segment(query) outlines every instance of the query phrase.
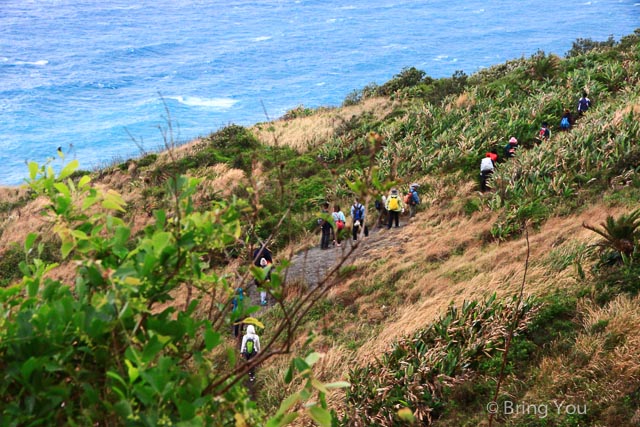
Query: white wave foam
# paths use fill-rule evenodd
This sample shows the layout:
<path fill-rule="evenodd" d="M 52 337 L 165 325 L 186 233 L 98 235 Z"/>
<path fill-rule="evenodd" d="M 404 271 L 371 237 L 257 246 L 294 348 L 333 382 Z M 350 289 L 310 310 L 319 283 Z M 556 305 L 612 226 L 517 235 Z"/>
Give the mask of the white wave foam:
<path fill-rule="evenodd" d="M 48 64 L 50 62 L 47 60 L 39 60 L 37 61 L 16 61 L 15 60 L 14 65 L 26 65 L 43 66 Z"/>
<path fill-rule="evenodd" d="M 179 96 L 175 96 L 173 97 L 168 97 L 169 99 L 173 99 L 184 105 L 199 107 L 203 107 L 221 109 L 229 109 L 239 101 L 229 98 L 205 98 L 186 96 L 187 97 Z"/>
<path fill-rule="evenodd" d="M 269 40 L 273 37 L 269 36 L 259 36 L 261 37 L 257 37 L 251 40 L 255 41 L 253 42 L 259 42 Z"/>

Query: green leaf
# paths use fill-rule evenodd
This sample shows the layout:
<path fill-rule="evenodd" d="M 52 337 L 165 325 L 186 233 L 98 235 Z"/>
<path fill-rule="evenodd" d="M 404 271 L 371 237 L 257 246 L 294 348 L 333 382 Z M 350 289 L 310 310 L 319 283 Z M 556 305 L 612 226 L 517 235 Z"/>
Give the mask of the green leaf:
<path fill-rule="evenodd" d="M 20 369 L 21 369 L 21 374 L 25 381 L 25 383 L 28 383 L 32 373 L 40 364 L 39 360 L 33 357 L 30 357 L 27 361 L 23 363 Z"/>
<path fill-rule="evenodd" d="M 205 345 L 208 352 L 220 344 L 221 340 L 221 334 L 215 331 L 211 328 L 207 328 L 205 331 Z"/>
<path fill-rule="evenodd" d="M 407 422 L 413 423 L 417 420 L 416 419 L 410 408 L 403 408 L 399 410 L 398 410 L 397 414 L 400 419 Z"/>
<path fill-rule="evenodd" d="M 35 180 L 36 177 L 39 170 L 39 165 L 35 162 L 32 161 L 28 163 L 29 173 L 30 178 L 31 180 Z"/>
<path fill-rule="evenodd" d="M 285 414 L 290 408 L 300 400 L 300 396 L 298 392 L 287 397 L 281 404 L 278 410 L 274 416 L 278 417 Z"/>
<path fill-rule="evenodd" d="M 154 248 L 154 252 L 157 254 L 161 254 L 165 247 L 169 245 L 172 237 L 171 233 L 167 232 L 158 232 L 153 235 L 152 239 L 152 243 Z"/>
<path fill-rule="evenodd" d="M 78 160 L 76 159 L 66 165 L 60 173 L 58 177 L 59 180 L 63 180 L 69 176 L 78 168 L 79 164 Z"/>
<path fill-rule="evenodd" d="M 123 378 L 117 373 L 113 371 L 109 371 L 106 373 L 107 377 L 111 378 L 115 380 L 122 385 L 125 389 L 127 388 L 127 384 Z M 130 362 L 126 361 L 124 361 L 128 363 Z"/>
<path fill-rule="evenodd" d="M 293 361 L 294 364 L 296 369 L 299 371 L 297 372 L 302 372 L 307 370 L 311 368 L 310 367 L 305 361 L 300 358 L 294 358 Z"/>
<path fill-rule="evenodd" d="M 78 186 L 79 190 L 84 190 L 86 186 L 90 183 L 91 179 L 92 178 L 88 175 L 83 175 L 80 180 L 79 179 Z"/>
<path fill-rule="evenodd" d="M 29 233 L 26 238 L 25 240 L 24 247 L 25 252 L 29 252 L 33 247 L 33 245 L 38 236 L 36 233 Z"/>
<path fill-rule="evenodd" d="M 57 189 L 59 193 L 63 194 L 67 198 L 71 197 L 71 193 L 69 188 L 66 184 L 59 182 L 55 183 L 53 187 Z"/>
<path fill-rule="evenodd" d="M 133 365 L 130 360 L 125 359 L 125 363 L 127 366 L 127 370 L 129 378 L 129 382 L 132 384 L 136 381 L 139 376 L 139 369 L 134 366 Z M 123 382 L 124 384 L 124 380 L 122 380 Z"/>
<path fill-rule="evenodd" d="M 285 375 L 285 383 L 289 384 L 293 380 L 293 376 L 295 368 L 293 364 L 294 363 L 291 363 Z"/>
<path fill-rule="evenodd" d="M 323 385 L 328 389 L 343 388 L 348 388 L 352 385 L 348 382 L 344 381 L 339 381 L 337 382 L 327 383 Z"/>
<path fill-rule="evenodd" d="M 75 245 L 73 241 L 67 241 L 63 243 L 62 242 L 61 248 L 62 258 L 65 259 L 73 249 Z"/>
<path fill-rule="evenodd" d="M 98 200 L 97 196 L 91 196 L 87 197 L 83 200 L 82 209 L 85 210 L 94 205 Z"/>
<path fill-rule="evenodd" d="M 107 200 L 103 200 L 102 204 L 101 204 L 103 208 L 111 210 L 121 211 L 124 212 L 124 210 L 119 204 L 112 200 L 106 199 Z"/>
<path fill-rule="evenodd" d="M 121 400 L 114 405 L 114 411 L 124 420 L 128 419 L 132 414 L 133 413 L 132 408 L 129 402 L 125 400 Z"/>
<path fill-rule="evenodd" d="M 316 389 L 322 393 L 328 393 L 328 391 L 322 382 L 321 382 L 314 378 L 312 378 L 311 381 L 311 385 Z"/>
<path fill-rule="evenodd" d="M 318 406 L 312 406 L 309 411 L 311 418 L 319 425 L 325 427 L 331 427 L 331 422 L 332 418 L 330 412 L 327 410 Z"/>
<path fill-rule="evenodd" d="M 286 425 L 290 423 L 295 420 L 298 416 L 298 413 L 294 412 L 293 413 L 289 413 L 284 415 L 280 417 L 274 417 L 268 420 L 267 424 L 266 422 L 266 427 L 281 427 Z"/>
<path fill-rule="evenodd" d="M 305 362 L 310 366 L 312 366 L 319 360 L 321 356 L 320 354 L 316 352 L 312 352 L 305 358 Z"/>

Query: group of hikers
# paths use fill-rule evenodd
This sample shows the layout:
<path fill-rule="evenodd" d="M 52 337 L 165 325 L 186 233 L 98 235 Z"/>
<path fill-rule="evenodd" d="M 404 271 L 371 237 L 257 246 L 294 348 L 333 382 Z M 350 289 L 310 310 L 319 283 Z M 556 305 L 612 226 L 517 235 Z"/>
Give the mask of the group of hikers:
<path fill-rule="evenodd" d="M 486 153 L 480 164 L 480 187 L 482 192 L 488 191 L 488 179 L 494 172 L 498 159 L 498 152 L 494 149 Z M 562 131 L 569 131 L 574 124 L 574 119 L 569 109 L 565 108 L 559 122 L 559 129 Z M 503 158 L 507 159 L 515 157 L 518 146 L 518 141 L 513 135 L 503 149 Z M 577 111 L 579 116 L 584 115 L 591 106 L 591 101 L 588 97 L 586 92 L 583 92 L 582 97 L 578 100 Z M 537 136 L 540 141 L 546 141 L 552 136 L 547 122 L 543 122 Z"/>
<path fill-rule="evenodd" d="M 401 196 L 397 188 L 392 188 L 387 196 L 383 195 L 375 201 L 375 208 L 378 213 L 377 226 L 386 228 L 399 227 L 400 214 L 409 208 L 409 218 L 413 217 L 420 202 L 418 191 L 419 183 L 414 183 L 409 186 L 408 192 Z M 331 211 L 329 202 L 323 202 L 320 218 L 316 221 L 321 231 L 320 249 L 325 250 L 334 247 L 340 247 L 347 233 L 347 218 L 339 205 L 335 204 Z M 255 325 L 249 324 L 246 329 L 246 333 L 242 335 L 244 323 L 242 304 L 245 296 L 243 288 L 238 288 L 232 302 L 234 336 L 238 339 L 242 336 L 240 351 L 247 363 L 260 352 L 260 339 L 255 330 Z M 271 270 L 273 266 L 273 254 L 263 242 L 252 254 L 253 264 L 266 271 L 263 280 L 254 279 L 253 283 L 260 293 L 260 306 L 268 304 L 266 287 L 271 278 Z M 356 242 L 360 236 L 369 236 L 369 228 L 367 222 L 366 207 L 355 197 L 349 211 L 351 219 L 351 238 Z M 480 164 L 480 175 L 481 191 L 488 191 L 487 181 L 495 169 L 499 157 L 497 151 L 494 149 L 486 153 Z M 568 131 L 575 124 L 570 109 L 564 109 L 559 125 L 560 131 Z M 513 135 L 503 149 L 504 160 L 515 157 L 519 142 Z M 589 109 L 592 103 L 585 92 L 578 102 L 577 112 L 580 117 Z M 538 134 L 538 140 L 543 141 L 550 139 L 551 133 L 547 122 L 543 122 Z M 249 381 L 255 381 L 255 366 L 249 370 Z"/>
<path fill-rule="evenodd" d="M 387 196 L 383 196 L 375 202 L 375 207 L 378 212 L 377 226 L 385 226 L 389 229 L 394 225 L 399 228 L 399 217 L 408 206 L 410 219 L 415 215 L 417 206 L 421 203 L 418 192 L 419 184 L 414 183 L 409 186 L 408 192 L 402 198 L 397 188 L 393 188 Z M 243 304 L 246 297 L 245 289 L 238 287 L 232 300 L 232 309 L 233 331 L 234 337 L 239 340 L 241 336 L 240 352 L 247 363 L 260 352 L 260 340 L 253 325 L 249 323 L 243 336 L 243 331 L 246 318 Z M 339 248 L 346 234 L 347 220 L 339 205 L 334 205 L 333 212 L 329 212 L 330 202 L 324 202 L 322 206 L 322 213 L 318 221 L 321 231 L 321 249 L 329 249 L 331 245 Z M 263 269 L 265 273 L 263 280 L 254 279 L 251 283 L 259 292 L 261 306 L 266 306 L 268 302 L 268 295 L 266 289 L 271 278 L 271 271 L 273 267 L 273 255 L 266 244 L 262 243 L 252 253 L 253 265 Z M 366 220 L 366 208 L 356 197 L 350 208 L 349 213 L 352 220 L 351 231 L 351 237 L 356 242 L 360 236 L 369 236 L 369 227 Z M 249 381 L 255 381 L 255 366 L 249 370 Z"/>
<path fill-rule="evenodd" d="M 238 287 L 232 302 L 232 308 L 233 332 L 236 339 L 243 335 L 240 347 L 240 352 L 247 362 L 248 362 L 260 352 L 260 340 L 255 330 L 255 326 L 249 323 L 245 334 L 242 335 L 243 330 L 244 322 L 246 318 L 243 314 L 245 293 L 243 287 Z M 271 271 L 273 267 L 273 254 L 266 244 L 263 243 L 253 251 L 253 265 L 257 267 L 261 268 L 265 271 L 264 280 L 253 279 L 252 283 L 259 291 L 261 307 L 268 304 L 266 287 L 271 278 Z M 249 381 L 255 381 L 255 366 L 249 370 Z"/>
<path fill-rule="evenodd" d="M 418 192 L 419 184 L 414 183 L 409 186 L 408 192 L 402 198 L 397 188 L 392 188 L 389 194 L 375 201 L 375 207 L 378 212 L 378 217 L 376 224 L 381 227 L 385 225 L 389 229 L 394 225 L 399 228 L 399 215 L 405 212 L 405 208 L 409 207 L 409 218 L 413 217 L 420 202 L 420 198 Z M 317 221 L 321 231 L 320 249 L 324 250 L 332 247 L 340 247 L 345 236 L 347 220 L 345 215 L 338 204 L 334 205 L 330 213 L 330 202 L 323 202 L 321 214 Z M 355 197 L 350 209 L 350 217 L 352 218 L 351 235 L 353 241 L 357 241 L 359 236 L 364 235 L 366 238 L 369 234 L 369 227 L 366 220 L 366 207 Z"/>

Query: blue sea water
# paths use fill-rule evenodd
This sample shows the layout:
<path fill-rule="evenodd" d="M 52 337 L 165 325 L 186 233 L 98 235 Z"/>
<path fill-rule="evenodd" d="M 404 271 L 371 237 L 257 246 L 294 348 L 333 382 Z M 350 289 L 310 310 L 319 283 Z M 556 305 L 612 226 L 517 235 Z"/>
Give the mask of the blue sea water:
<path fill-rule="evenodd" d="M 481 68 L 540 51 L 564 55 L 578 37 L 604 40 L 612 34 L 617 40 L 640 26 L 640 0 L 563 1 L 534 0 L 420 0 L 252 0 L 202 1 L 193 0 L 0 0 L 0 184 L 19 184 L 27 174 L 26 160 L 42 161 L 55 155 L 58 146 L 86 170 L 140 153 L 132 137 L 148 151 L 161 147 L 169 118 L 177 143 L 207 134 L 231 123 L 246 125 L 276 117 L 303 103 L 306 107 L 338 106 L 349 93 L 370 83 L 383 84 L 405 67 L 415 66 L 433 77 L 451 76 L 458 69 L 470 74 Z"/>

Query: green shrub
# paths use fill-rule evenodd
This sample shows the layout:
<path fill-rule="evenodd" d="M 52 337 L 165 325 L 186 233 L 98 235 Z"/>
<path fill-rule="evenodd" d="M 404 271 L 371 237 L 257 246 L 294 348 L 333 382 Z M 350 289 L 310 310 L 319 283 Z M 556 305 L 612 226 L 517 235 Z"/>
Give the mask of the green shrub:
<path fill-rule="evenodd" d="M 567 52 L 565 56 L 570 58 L 576 56 L 583 55 L 591 51 L 597 49 L 610 48 L 616 45 L 615 40 L 611 34 L 608 39 L 604 41 L 595 41 L 590 38 L 579 38 L 574 41 L 570 50 Z"/>
<path fill-rule="evenodd" d="M 157 154 L 153 153 L 151 153 L 141 158 L 137 161 L 137 165 L 140 167 L 146 167 L 154 163 L 157 159 Z"/>

